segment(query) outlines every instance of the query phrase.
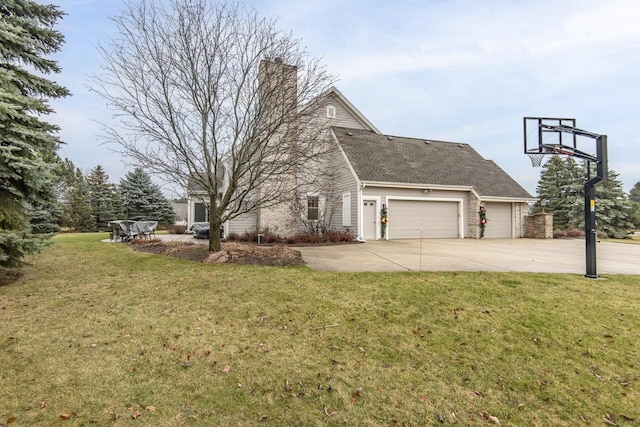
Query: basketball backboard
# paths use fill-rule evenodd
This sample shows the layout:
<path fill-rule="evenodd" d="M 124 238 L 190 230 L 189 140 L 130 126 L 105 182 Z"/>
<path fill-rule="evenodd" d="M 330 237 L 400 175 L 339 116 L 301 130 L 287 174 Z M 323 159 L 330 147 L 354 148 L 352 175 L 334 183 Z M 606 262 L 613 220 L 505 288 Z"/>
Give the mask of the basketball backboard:
<path fill-rule="evenodd" d="M 592 161 L 598 161 L 597 145 L 594 140 L 601 135 L 576 128 L 576 120 L 571 118 L 525 117 L 524 118 L 524 153 L 528 155 L 548 155 L 559 154 L 571 156 L 575 156 L 581 159 Z"/>

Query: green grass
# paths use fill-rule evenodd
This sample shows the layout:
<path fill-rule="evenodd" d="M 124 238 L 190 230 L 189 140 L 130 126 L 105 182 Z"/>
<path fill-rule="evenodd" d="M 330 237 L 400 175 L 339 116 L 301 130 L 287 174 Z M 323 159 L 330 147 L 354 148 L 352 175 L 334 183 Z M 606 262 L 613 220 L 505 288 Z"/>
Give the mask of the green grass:
<path fill-rule="evenodd" d="M 525 426 L 604 425 L 603 417 L 622 426 L 640 421 L 640 290 L 638 276 L 608 276 L 598 281 L 574 275 L 506 273 L 333 273 L 312 271 L 305 267 L 287 269 L 229 265 L 206 265 L 133 251 L 127 245 L 100 243 L 101 234 L 56 236 L 54 245 L 32 260 L 23 277 L 0 290 L 0 424 L 15 418 L 14 426 L 51 425 L 237 426 L 250 425 L 439 425 L 439 417 L 447 424 L 472 425 L 490 424 L 495 416 L 504 425 Z"/>
<path fill-rule="evenodd" d="M 630 236 L 624 239 L 606 239 L 606 241 L 619 243 L 634 244 L 640 244 L 640 236 Z"/>

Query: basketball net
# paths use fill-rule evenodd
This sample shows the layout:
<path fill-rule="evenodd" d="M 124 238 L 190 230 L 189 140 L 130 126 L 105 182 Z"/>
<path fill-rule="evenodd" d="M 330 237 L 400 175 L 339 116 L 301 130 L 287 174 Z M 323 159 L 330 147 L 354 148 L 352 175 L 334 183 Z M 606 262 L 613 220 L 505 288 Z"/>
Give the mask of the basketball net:
<path fill-rule="evenodd" d="M 531 161 L 532 165 L 532 167 L 541 167 L 545 154 L 535 153 L 529 153 L 526 155 L 528 155 Z"/>

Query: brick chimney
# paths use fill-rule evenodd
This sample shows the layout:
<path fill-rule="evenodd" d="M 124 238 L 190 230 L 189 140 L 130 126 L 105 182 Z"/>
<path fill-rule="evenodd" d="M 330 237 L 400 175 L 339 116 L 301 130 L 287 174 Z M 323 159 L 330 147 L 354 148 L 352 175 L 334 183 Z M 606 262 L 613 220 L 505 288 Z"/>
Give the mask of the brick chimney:
<path fill-rule="evenodd" d="M 273 119 L 280 121 L 287 121 L 295 118 L 297 111 L 297 67 L 292 65 L 288 65 L 284 63 L 281 57 L 277 57 L 272 60 L 265 59 L 261 61 L 259 68 L 259 77 L 260 91 L 259 96 L 261 109 L 269 112 L 274 115 Z M 290 118 L 285 118 L 281 116 L 283 113 L 285 116 L 294 115 Z"/>
<path fill-rule="evenodd" d="M 296 145 L 298 132 L 297 99 L 297 66 L 284 64 L 282 58 L 278 57 L 272 60 L 266 59 L 261 61 L 259 68 L 259 105 L 262 122 L 269 135 L 269 144 L 289 144 Z M 289 197 L 276 205 L 265 208 L 261 208 L 258 214 L 258 228 L 262 231 L 267 228 L 271 231 L 283 237 L 295 234 L 296 230 L 296 195 L 297 178 L 295 173 L 275 175 L 272 181 L 265 182 L 260 190 L 260 195 L 269 194 L 269 190 L 275 187 L 282 188 L 284 183 L 284 191 Z M 295 153 L 294 149 L 291 154 Z"/>

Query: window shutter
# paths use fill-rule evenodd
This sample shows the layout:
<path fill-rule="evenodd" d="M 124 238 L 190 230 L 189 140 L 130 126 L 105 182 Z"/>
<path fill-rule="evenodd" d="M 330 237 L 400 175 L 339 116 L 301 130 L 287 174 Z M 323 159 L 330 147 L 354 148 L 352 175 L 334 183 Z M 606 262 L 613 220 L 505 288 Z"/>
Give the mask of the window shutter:
<path fill-rule="evenodd" d="M 325 198 L 324 196 L 320 196 L 318 199 L 318 220 L 324 220 L 325 206 Z"/>
<path fill-rule="evenodd" d="M 308 217 L 308 208 L 307 195 L 302 195 L 300 201 L 302 208 L 300 212 L 301 219 L 306 220 Z"/>
<path fill-rule="evenodd" d="M 342 226 L 349 227 L 351 226 L 351 193 L 343 193 L 342 198 Z"/>

